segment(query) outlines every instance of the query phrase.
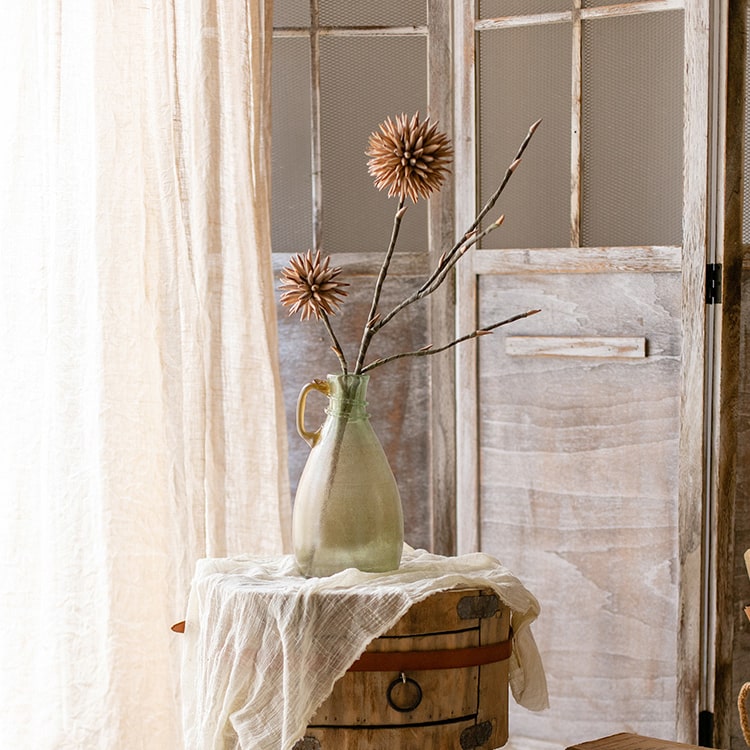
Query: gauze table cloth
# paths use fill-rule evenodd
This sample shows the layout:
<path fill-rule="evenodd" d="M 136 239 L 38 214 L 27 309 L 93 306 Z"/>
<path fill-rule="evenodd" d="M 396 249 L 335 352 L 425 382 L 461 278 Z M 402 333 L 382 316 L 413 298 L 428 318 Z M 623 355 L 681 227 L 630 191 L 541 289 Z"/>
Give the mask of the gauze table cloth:
<path fill-rule="evenodd" d="M 512 573 L 491 556 L 479 553 L 447 558 L 405 546 L 400 569 L 387 573 L 365 573 L 351 568 L 326 578 L 302 578 L 292 555 L 269 558 L 242 557 L 199 560 L 191 588 L 185 625 L 182 676 L 184 729 L 187 750 L 289 750 L 303 735 L 311 717 L 330 693 L 333 686 L 372 641 L 396 624 L 412 605 L 437 592 L 465 586 L 492 589 L 511 610 L 513 649 L 509 667 L 509 686 L 516 702 L 534 711 L 548 706 L 546 679 L 541 660 L 530 626 L 540 611 L 537 600 Z"/>

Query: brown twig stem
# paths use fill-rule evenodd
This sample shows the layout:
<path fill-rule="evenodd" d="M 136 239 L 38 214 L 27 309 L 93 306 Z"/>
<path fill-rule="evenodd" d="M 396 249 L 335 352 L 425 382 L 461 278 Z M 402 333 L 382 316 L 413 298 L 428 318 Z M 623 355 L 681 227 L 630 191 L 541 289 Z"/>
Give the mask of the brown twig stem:
<path fill-rule="evenodd" d="M 488 326 L 475 330 L 456 339 L 447 344 L 437 348 L 427 347 L 423 347 L 416 351 L 404 352 L 375 360 L 361 369 L 361 374 L 364 374 L 375 368 L 390 362 L 406 357 L 417 357 L 426 356 L 439 353 L 449 349 L 460 343 L 476 338 L 480 336 L 489 334 L 495 329 L 499 327 L 533 315 L 541 311 L 538 309 L 534 309 L 516 315 Z"/>
<path fill-rule="evenodd" d="M 473 233 L 451 260 L 444 264 L 444 268 L 429 286 L 420 288 L 415 295 L 415 301 L 434 292 L 444 281 L 447 275 L 461 258 L 464 253 L 477 244 L 485 237 L 504 223 L 505 216 L 501 215 L 498 219 L 482 231 L 478 233 Z"/>
<path fill-rule="evenodd" d="M 496 203 L 514 172 L 520 164 L 521 158 L 534 134 L 541 123 L 541 118 L 531 125 L 514 158 L 508 167 L 500 184 L 496 190 L 488 200 L 477 215 L 474 221 L 464 234 L 462 238 L 445 254 L 432 274 L 421 287 L 420 291 L 432 286 L 437 276 L 441 274 L 444 264 L 451 263 L 455 265 L 455 257 L 460 255 L 464 244 L 473 237 L 473 234 L 483 219 Z"/>
<path fill-rule="evenodd" d="M 377 310 L 383 286 L 395 248 L 402 219 L 406 210 L 404 197 L 401 197 L 394 217 L 392 231 L 389 245 L 376 282 L 369 314 L 365 325 L 355 366 L 354 373 L 359 374 L 361 370 L 367 350 L 373 335 L 382 325 L 382 323 L 376 323 Z"/>
<path fill-rule="evenodd" d="M 420 288 L 401 302 L 373 326 L 373 334 L 381 328 L 406 307 L 434 292 L 444 281 L 447 275 L 460 259 L 464 253 L 495 229 L 502 225 L 504 218 L 504 214 L 480 233 L 475 232 L 465 236 L 460 247 L 460 252 L 455 253 L 449 259 L 442 258 L 436 270 Z"/>
<path fill-rule="evenodd" d="M 321 316 L 333 344 L 332 348 L 339 360 L 344 374 L 348 374 L 348 365 L 342 348 L 334 332 L 328 316 L 324 311 L 321 311 Z"/>
<path fill-rule="evenodd" d="M 543 120 L 541 118 L 531 125 L 513 161 L 506 171 L 503 180 L 477 216 L 469 231 L 473 231 L 480 223 L 483 218 L 492 208 L 502 192 L 510 178 L 520 162 L 521 158 L 527 147 L 532 137 Z"/>

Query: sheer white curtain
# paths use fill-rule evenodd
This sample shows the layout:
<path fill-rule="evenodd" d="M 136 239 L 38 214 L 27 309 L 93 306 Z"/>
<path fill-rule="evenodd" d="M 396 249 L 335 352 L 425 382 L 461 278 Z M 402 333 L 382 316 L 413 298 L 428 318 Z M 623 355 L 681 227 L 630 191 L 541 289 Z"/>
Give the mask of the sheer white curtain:
<path fill-rule="evenodd" d="M 24 0 L 0 5 L 0 80 L 4 110 L 0 123 L 0 352 L 0 736 L 2 748 L 177 750 L 181 745 L 178 692 L 180 638 L 168 628 L 182 617 L 195 559 L 243 552 L 278 553 L 288 548 L 288 488 L 283 414 L 278 377 L 274 298 L 269 241 L 269 185 L 270 11 L 261 0 Z"/>

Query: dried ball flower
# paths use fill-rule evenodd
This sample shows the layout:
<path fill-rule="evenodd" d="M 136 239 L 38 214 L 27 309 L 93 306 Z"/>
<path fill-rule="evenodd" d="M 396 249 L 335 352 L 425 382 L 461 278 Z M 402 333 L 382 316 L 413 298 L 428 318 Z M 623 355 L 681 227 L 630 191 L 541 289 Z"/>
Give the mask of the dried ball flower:
<path fill-rule="evenodd" d="M 320 250 L 313 255 L 311 250 L 304 254 L 297 254 L 291 258 L 290 265 L 281 270 L 283 282 L 279 289 L 284 292 L 280 299 L 282 305 L 290 307 L 289 316 L 299 311 L 303 321 L 313 317 L 320 319 L 327 315 L 334 315 L 347 293 L 342 289 L 349 285 L 337 280 L 342 268 L 329 268 L 330 257 L 326 257 L 321 261 Z"/>
<path fill-rule="evenodd" d="M 404 113 L 396 117 L 394 122 L 390 117 L 379 126 L 379 131 L 371 134 L 367 151 L 369 172 L 375 179 L 374 184 L 379 190 L 388 189 L 388 197 L 398 195 L 401 200 L 408 196 L 415 204 L 420 197 L 428 198 L 431 192 L 439 190 L 448 170 L 447 166 L 453 154 L 448 138 L 428 118 L 420 122 L 418 112 L 409 119 Z"/>

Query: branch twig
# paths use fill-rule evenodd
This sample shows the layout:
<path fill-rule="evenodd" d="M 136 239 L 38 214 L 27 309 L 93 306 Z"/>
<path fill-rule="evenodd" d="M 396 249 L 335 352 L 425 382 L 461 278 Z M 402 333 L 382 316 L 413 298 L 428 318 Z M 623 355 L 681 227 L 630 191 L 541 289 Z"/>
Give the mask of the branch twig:
<path fill-rule="evenodd" d="M 485 216 L 493 207 L 502 193 L 511 177 L 521 162 L 521 158 L 534 134 L 541 123 L 541 118 L 531 125 L 513 160 L 506 170 L 502 182 L 477 215 L 474 221 L 461 238 L 444 257 L 444 262 L 449 262 L 459 252 L 466 241 L 471 239 L 475 231 Z M 419 291 L 430 286 L 440 271 L 440 262 L 438 266 Z"/>
<path fill-rule="evenodd" d="M 335 353 L 339 360 L 344 374 L 348 374 L 348 365 L 342 348 L 334 332 L 328 316 L 324 311 L 321 311 L 322 319 L 331 339 L 333 343 L 331 348 Z"/>
<path fill-rule="evenodd" d="M 465 252 L 503 223 L 504 215 L 480 232 L 476 231 L 481 221 L 496 203 L 506 186 L 509 180 L 521 162 L 521 158 L 534 134 L 543 120 L 539 119 L 531 125 L 513 160 L 506 170 L 504 177 L 499 186 L 480 211 L 472 224 L 459 241 L 455 243 L 450 250 L 442 255 L 436 267 L 418 290 L 401 302 L 371 328 L 370 338 L 404 308 L 434 292 L 443 282 L 448 274 Z"/>
<path fill-rule="evenodd" d="M 355 374 L 360 373 L 369 344 L 374 334 L 380 326 L 374 327 L 377 319 L 377 310 L 382 289 L 396 245 L 402 218 L 406 211 L 405 198 L 401 197 L 394 218 L 390 242 L 376 282 L 369 314 L 365 326 L 355 367 Z"/>
<path fill-rule="evenodd" d="M 489 334 L 495 329 L 499 327 L 533 315 L 541 311 L 538 309 L 534 309 L 513 316 L 504 320 L 495 323 L 489 326 L 478 329 L 468 334 L 462 336 L 441 347 L 434 348 L 430 345 L 415 351 L 405 352 L 378 359 L 362 368 L 361 373 L 364 374 L 369 371 L 386 363 L 406 357 L 417 357 L 426 356 L 439 353 L 451 348 L 462 342 L 485 335 Z"/>

